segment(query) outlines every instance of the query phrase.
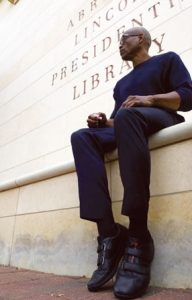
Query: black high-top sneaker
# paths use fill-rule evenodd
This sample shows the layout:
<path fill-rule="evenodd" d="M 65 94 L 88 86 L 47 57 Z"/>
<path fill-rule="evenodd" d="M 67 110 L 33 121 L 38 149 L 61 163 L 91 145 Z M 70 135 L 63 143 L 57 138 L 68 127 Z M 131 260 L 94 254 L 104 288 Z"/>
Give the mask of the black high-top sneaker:
<path fill-rule="evenodd" d="M 117 234 L 113 237 L 109 237 L 105 238 L 98 237 L 98 250 L 97 248 L 98 255 L 98 259 L 97 264 L 98 268 L 94 271 L 91 278 L 87 284 L 88 290 L 91 291 L 97 291 L 114 276 L 117 270 L 119 262 L 124 253 L 125 247 L 126 242 L 128 234 L 128 230 L 123 226 L 119 224 L 117 224 L 117 228 L 118 230 Z"/>
<path fill-rule="evenodd" d="M 150 271 L 151 263 L 153 259 L 154 255 L 154 245 L 152 237 L 146 242 L 142 242 L 136 238 L 130 237 L 128 241 L 127 245 L 125 249 L 125 253 L 117 273 L 116 280 L 114 286 L 114 294 L 117 298 L 126 299 L 132 299 L 140 297 L 146 290 L 149 284 L 150 280 Z"/>

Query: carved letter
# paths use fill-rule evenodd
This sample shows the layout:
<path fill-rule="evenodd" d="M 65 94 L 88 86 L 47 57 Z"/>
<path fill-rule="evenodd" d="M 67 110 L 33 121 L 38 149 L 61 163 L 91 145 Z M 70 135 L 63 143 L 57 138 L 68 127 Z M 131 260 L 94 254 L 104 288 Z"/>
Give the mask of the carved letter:
<path fill-rule="evenodd" d="M 89 28 L 85 27 L 84 30 L 84 37 L 87 38 L 87 29 Z"/>
<path fill-rule="evenodd" d="M 99 74 L 97 73 L 91 76 L 92 78 L 92 90 L 98 87 L 99 83 Z"/>
<path fill-rule="evenodd" d="M 94 49 L 93 53 L 94 53 L 93 57 L 94 59 L 97 55 L 97 51 L 96 53 L 97 49 L 96 45 L 93 46 Z"/>
<path fill-rule="evenodd" d="M 86 94 L 86 82 L 88 81 L 84 80 L 83 83 L 83 95 Z"/>
<path fill-rule="evenodd" d="M 75 37 L 75 47 L 80 41 L 78 39 L 78 34 L 76 34 Z"/>
<path fill-rule="evenodd" d="M 74 27 L 74 25 L 71 19 L 67 28 L 67 32 L 70 28 L 70 27 Z"/>
<path fill-rule="evenodd" d="M 158 15 L 156 10 L 156 6 L 157 4 L 160 5 L 160 2 L 157 2 L 157 3 L 153 5 L 153 6 L 148 9 L 149 12 L 152 8 L 152 10 L 154 15 L 154 18 L 158 17 Z"/>
<path fill-rule="evenodd" d="M 105 82 L 109 81 L 109 74 L 110 74 L 112 79 L 113 78 L 115 77 L 113 71 L 113 67 L 115 66 L 112 65 L 110 65 L 105 68 L 106 72 L 106 78 Z"/>
<path fill-rule="evenodd" d="M 124 11 L 122 10 L 126 9 L 127 5 L 127 0 L 121 0 L 119 3 L 118 7 L 119 11 Z M 124 3 L 124 7 L 121 7 L 121 3 Z"/>
<path fill-rule="evenodd" d="M 131 69 L 131 66 L 130 66 L 128 61 L 123 61 L 121 66 L 120 73 L 118 74 L 122 74 L 124 72 L 124 68 L 126 68 L 126 72 L 127 71 Z"/>
<path fill-rule="evenodd" d="M 88 51 L 85 51 L 82 55 L 82 59 L 86 61 L 82 62 L 82 65 L 85 65 L 88 61 Z"/>
<path fill-rule="evenodd" d="M 80 97 L 80 93 L 77 94 L 77 86 L 74 86 L 73 89 L 73 93 L 74 91 L 73 96 L 73 100 L 74 100 Z"/>
<path fill-rule="evenodd" d="M 72 72 L 76 71 L 78 69 L 78 65 L 77 64 L 78 58 L 77 58 L 73 60 L 72 63 Z"/>
<path fill-rule="evenodd" d="M 121 37 L 124 32 L 125 26 L 124 25 L 118 29 L 117 30 L 117 37 L 118 43 L 120 41 Z"/>
<path fill-rule="evenodd" d="M 84 17 L 85 13 L 84 15 L 84 10 L 81 10 L 79 13 L 79 21 L 81 21 Z"/>
<path fill-rule="evenodd" d="M 91 2 L 91 11 L 95 8 L 97 8 L 97 2 L 96 4 L 97 0 L 95 0 Z"/>
<path fill-rule="evenodd" d="M 107 37 L 102 40 L 103 44 L 103 53 L 105 51 L 110 47 L 111 43 L 111 37 Z M 107 40 L 107 44 L 106 46 L 106 42 Z"/>
<path fill-rule="evenodd" d="M 106 14 L 106 20 L 109 21 L 114 17 L 113 13 L 110 18 L 109 15 L 108 15 L 111 10 L 112 12 L 113 8 L 113 7 L 109 9 Z"/>
<path fill-rule="evenodd" d="M 136 20 L 135 18 L 131 20 L 132 22 L 133 27 L 134 27 L 134 23 L 136 23 L 136 26 L 140 25 L 138 26 L 143 26 L 142 13 L 138 16 L 140 16 L 140 21 Z"/>
<path fill-rule="evenodd" d="M 98 19 L 98 23 L 97 21 L 93 21 L 93 33 L 95 30 L 94 31 L 95 25 L 100 28 L 101 23 L 100 25 L 101 18 L 99 15 Z"/>
<path fill-rule="evenodd" d="M 162 44 L 165 33 L 164 32 L 161 36 L 161 40 L 162 41 L 158 42 L 157 38 L 156 38 L 152 40 L 158 47 L 158 51 L 159 49 L 158 53 L 162 52 L 163 50 L 161 46 Z"/>
<path fill-rule="evenodd" d="M 174 7 L 173 0 L 169 0 L 170 4 L 170 8 Z"/>
<path fill-rule="evenodd" d="M 66 73 L 67 67 L 66 66 L 62 68 L 61 69 L 61 75 L 60 80 L 62 80 L 64 76 L 65 77 L 66 77 Z"/>
<path fill-rule="evenodd" d="M 55 81 L 55 80 L 57 77 L 58 73 L 54 73 L 56 74 L 53 74 L 52 79 L 52 87 L 54 85 Z"/>

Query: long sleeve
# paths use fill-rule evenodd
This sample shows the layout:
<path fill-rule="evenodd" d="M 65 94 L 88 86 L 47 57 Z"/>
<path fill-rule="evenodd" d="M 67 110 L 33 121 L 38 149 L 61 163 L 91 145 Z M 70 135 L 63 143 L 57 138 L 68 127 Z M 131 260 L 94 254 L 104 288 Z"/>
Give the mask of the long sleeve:
<path fill-rule="evenodd" d="M 175 91 L 180 95 L 181 99 L 181 101 L 180 106 L 178 110 L 183 111 L 188 111 L 192 109 L 192 83 L 190 75 L 188 71 L 180 58 L 177 54 L 173 52 L 169 52 L 169 55 L 171 55 L 170 64 L 169 62 L 168 69 L 168 73 L 167 75 L 168 83 L 170 91 Z"/>
<path fill-rule="evenodd" d="M 164 94 L 169 93 L 174 91 L 178 93 L 181 99 L 180 106 L 178 110 L 183 111 L 187 111 L 192 110 L 192 81 L 189 73 L 181 59 L 175 52 L 169 52 L 164 54 L 158 55 L 152 57 L 148 60 L 138 65 L 129 73 L 119 80 L 114 88 L 114 92 L 113 96 L 115 101 L 115 106 L 110 118 L 114 118 L 118 110 L 121 106 L 124 101 L 131 95 L 139 95 L 143 96 L 148 95 Z"/>
<path fill-rule="evenodd" d="M 118 91 L 117 87 L 118 83 L 117 83 L 114 88 L 113 93 L 113 97 L 115 101 L 115 104 L 113 112 L 111 114 L 110 119 L 114 119 L 115 116 L 118 109 L 117 102 L 118 104 Z"/>

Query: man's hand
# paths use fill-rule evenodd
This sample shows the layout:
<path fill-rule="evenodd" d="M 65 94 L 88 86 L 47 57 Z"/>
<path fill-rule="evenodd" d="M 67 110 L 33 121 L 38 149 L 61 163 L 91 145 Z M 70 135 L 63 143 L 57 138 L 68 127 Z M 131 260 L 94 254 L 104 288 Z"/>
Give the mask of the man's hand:
<path fill-rule="evenodd" d="M 172 109 L 170 110 L 176 111 L 179 109 L 181 101 L 180 95 L 175 91 L 173 91 L 168 93 L 162 94 L 150 95 L 144 96 L 140 96 L 136 95 L 130 96 L 124 101 L 121 107 L 124 108 L 134 107 L 138 106 L 143 107 L 141 106 L 148 107 L 158 107 L 168 109 Z"/>
<path fill-rule="evenodd" d="M 141 106 L 150 107 L 154 106 L 154 103 L 153 96 L 149 95 L 150 96 L 141 96 L 133 95 L 135 96 L 130 96 L 123 102 L 121 107 L 124 108 L 128 108 L 137 106 Z"/>
<path fill-rule="evenodd" d="M 94 113 L 88 116 L 87 123 L 89 128 L 93 128 L 104 127 L 106 126 L 107 119 L 105 114 L 101 112 L 97 112 L 99 113 Z"/>

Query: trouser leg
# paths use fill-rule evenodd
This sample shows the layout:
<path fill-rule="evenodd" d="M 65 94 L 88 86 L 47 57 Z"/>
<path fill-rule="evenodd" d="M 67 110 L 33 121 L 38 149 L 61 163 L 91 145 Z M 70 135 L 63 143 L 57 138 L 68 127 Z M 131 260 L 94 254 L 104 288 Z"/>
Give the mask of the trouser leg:
<path fill-rule="evenodd" d="M 108 189 L 108 184 L 105 166 L 104 161 L 104 154 L 109 151 L 115 149 L 116 145 L 113 128 L 108 128 L 90 129 L 86 128 L 77 131 L 72 134 L 71 140 L 74 157 L 78 179 L 79 192 L 80 206 L 80 218 L 96 221 L 102 219 L 106 216 L 112 215 L 111 205 L 111 201 Z"/>
<path fill-rule="evenodd" d="M 148 204 L 150 195 L 149 191 L 150 177 L 150 156 L 148 146 L 148 136 L 153 133 L 163 128 L 179 123 L 180 118 L 164 110 L 156 108 L 146 108 L 138 108 L 120 109 L 116 116 L 114 121 L 115 133 L 117 144 L 119 160 L 120 173 L 124 189 L 124 193 L 122 209 L 122 214 L 129 216 L 132 220 L 136 220 L 135 223 L 139 220 L 143 227 L 147 222 Z"/>
<path fill-rule="evenodd" d="M 147 133 L 146 135 L 147 126 L 145 121 L 142 116 L 134 109 L 121 109 L 117 114 L 114 124 L 118 150 L 120 173 L 124 189 L 124 195 L 123 200 L 122 213 L 129 216 L 131 214 L 137 211 L 137 213 L 141 210 L 146 212 L 148 208 L 149 190 L 150 166 L 150 158 L 147 141 Z"/>

